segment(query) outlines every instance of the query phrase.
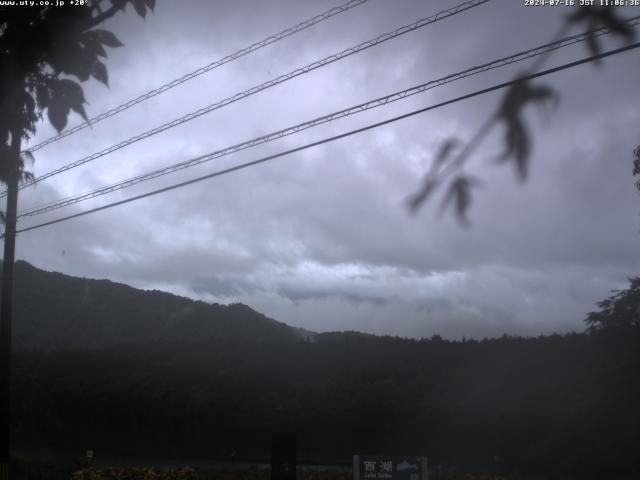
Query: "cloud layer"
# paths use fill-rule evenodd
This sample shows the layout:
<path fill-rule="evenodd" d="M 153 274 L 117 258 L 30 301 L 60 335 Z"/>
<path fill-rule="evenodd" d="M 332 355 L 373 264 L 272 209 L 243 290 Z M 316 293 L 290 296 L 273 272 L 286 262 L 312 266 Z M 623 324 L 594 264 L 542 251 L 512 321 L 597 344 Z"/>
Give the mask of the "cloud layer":
<path fill-rule="evenodd" d="M 501 94 L 483 96 L 235 173 L 102 212 L 19 235 L 18 256 L 42 268 L 90 277 L 108 278 L 144 288 L 160 288 L 196 298 L 226 303 L 241 301 L 283 322 L 317 331 L 352 330 L 407 336 L 496 336 L 504 333 L 532 335 L 582 329 L 585 312 L 640 270 L 638 233 L 640 204 L 631 176 L 631 150 L 640 143 L 637 101 L 638 55 L 633 52 L 608 59 L 601 68 L 584 66 L 544 79 L 562 94 L 558 108 L 550 113 L 528 111 L 535 140 L 530 179 L 519 185 L 511 165 L 497 165 L 493 160 L 501 151 L 502 131 L 496 129 L 476 151 L 468 170 L 484 179 L 470 212 L 472 227 L 464 230 L 447 211 L 439 217 L 437 200 L 412 217 L 403 203 L 414 192 L 441 142 L 452 135 L 468 140 L 496 106 Z M 22 207 L 41 204 L 177 162 L 549 41 L 563 21 L 564 9 L 528 9 L 517 2 L 495 1 L 331 65 L 136 144 L 20 193 Z M 333 6 L 331 2 L 159 2 L 155 14 L 143 21 L 130 11 L 107 24 L 126 45 L 109 53 L 110 90 L 91 82 L 85 86 L 89 115 L 96 114 Z M 181 86 L 38 152 L 34 169 L 38 175 L 315 60 L 453 5 L 411 1 L 373 1 Z M 333 135 L 512 78 L 526 63 L 468 79 L 376 110 L 336 122 L 207 164 L 44 216 L 22 221 L 25 226 L 116 200 Z M 583 45 L 555 53 L 548 66 L 587 55 Z M 52 135 L 51 127 L 43 123 L 33 143 Z"/>

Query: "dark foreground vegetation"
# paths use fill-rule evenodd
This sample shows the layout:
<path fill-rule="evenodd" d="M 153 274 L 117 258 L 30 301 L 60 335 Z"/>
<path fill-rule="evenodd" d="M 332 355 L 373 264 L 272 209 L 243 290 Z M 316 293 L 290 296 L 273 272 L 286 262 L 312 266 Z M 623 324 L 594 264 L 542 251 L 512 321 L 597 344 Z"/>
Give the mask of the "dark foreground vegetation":
<path fill-rule="evenodd" d="M 15 354 L 12 411 L 14 438 L 17 448 L 49 446 L 72 457 L 93 448 L 97 458 L 122 457 L 268 461 L 273 431 L 292 431 L 298 434 L 298 455 L 301 462 L 349 464 L 352 454 L 427 454 L 434 473 L 445 479 L 456 468 L 480 474 L 542 478 L 640 478 L 640 330 L 638 323 L 640 281 L 600 307 L 602 311 L 589 317 L 589 333 L 527 338 L 504 337 L 499 339 L 450 342 L 436 337 L 421 341 L 350 333 L 270 336 L 227 335 L 183 335 L 177 340 L 157 338 L 86 347 L 75 345 L 52 349 L 24 344 Z M 83 332 L 79 314 L 95 307 L 121 309 L 133 299 L 100 303 L 100 288 L 89 281 L 60 276 L 59 281 L 83 282 L 91 288 L 50 300 L 53 313 L 58 301 L 77 306 L 64 318 L 48 317 L 57 326 L 74 325 Z M 59 338 L 73 334 L 73 330 L 57 331 Z M 114 316 L 116 324 L 135 320 Z M 157 315 L 161 319 L 172 318 L 169 310 Z M 122 287 L 108 282 L 102 285 L 109 290 Z M 190 328 L 199 329 L 199 317 Z M 32 290 L 32 301 L 40 295 Z"/>
<path fill-rule="evenodd" d="M 15 465 L 14 478 L 21 480 L 160 480 L 271 480 L 270 468 L 266 466 L 222 466 L 165 468 L 149 467 L 109 467 L 97 468 L 93 467 L 76 470 L 66 466 L 28 462 L 23 460 Z M 318 468 L 303 466 L 298 466 L 296 470 L 296 480 L 353 480 L 351 467 L 331 468 Z M 430 472 L 429 480 L 509 480 L 504 476 L 463 473 L 460 471 L 442 470 Z"/>
<path fill-rule="evenodd" d="M 91 448 L 104 453 L 152 457 L 223 458 L 268 459 L 272 431 L 297 431 L 300 458 L 322 462 L 348 461 L 354 452 L 427 453 L 433 465 L 460 465 L 496 472 L 558 473 L 579 478 L 612 478 L 639 471 L 640 415 L 638 380 L 638 334 L 634 336 L 576 335 L 528 339 L 506 338 L 481 342 L 408 341 L 390 338 L 365 339 L 345 334 L 343 341 L 304 343 L 165 342 L 92 352 L 18 352 L 15 357 L 14 424 L 16 439 L 24 443 L 47 444 L 78 452 Z"/>

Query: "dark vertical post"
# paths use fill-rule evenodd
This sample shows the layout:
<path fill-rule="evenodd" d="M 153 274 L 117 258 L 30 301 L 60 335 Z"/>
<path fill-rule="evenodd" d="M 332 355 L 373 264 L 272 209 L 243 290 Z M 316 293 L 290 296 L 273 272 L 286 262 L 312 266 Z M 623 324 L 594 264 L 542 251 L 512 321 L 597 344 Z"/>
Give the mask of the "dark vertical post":
<path fill-rule="evenodd" d="M 297 464 L 296 457 L 296 433 L 273 433 L 272 438 L 271 476 L 271 480 L 296 480 L 296 468 Z"/>
<path fill-rule="evenodd" d="M 359 459 L 359 455 L 354 455 L 353 458 L 353 480 L 360 480 L 360 471 L 359 466 L 360 462 Z"/>
<path fill-rule="evenodd" d="M 421 480 L 429 480 L 427 458 L 426 456 L 422 456 L 421 458 L 420 456 L 421 476 Z"/>
<path fill-rule="evenodd" d="M 10 166 L 10 173 L 7 182 L 7 199 L 2 278 L 2 294 L 0 300 L 0 393 L 1 397 L 0 414 L 0 480 L 5 480 L 9 478 L 9 468 L 11 444 L 10 436 L 11 416 L 11 404 L 10 400 L 11 390 L 11 340 L 13 285 L 17 205 L 19 171 L 18 173 L 21 142 L 21 136 L 15 130 L 12 134 L 11 149 L 11 155 L 16 164 Z"/>

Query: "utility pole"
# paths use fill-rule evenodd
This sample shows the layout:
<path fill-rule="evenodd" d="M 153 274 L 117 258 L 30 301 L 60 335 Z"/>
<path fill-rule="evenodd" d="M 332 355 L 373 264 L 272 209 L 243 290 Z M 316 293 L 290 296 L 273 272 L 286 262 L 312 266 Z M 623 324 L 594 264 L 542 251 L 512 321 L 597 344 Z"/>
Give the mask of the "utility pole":
<path fill-rule="evenodd" d="M 74 22 L 74 27 L 61 32 L 59 26 L 68 22 L 57 22 L 67 14 L 48 7 L 25 9 L 24 15 L 5 16 L 3 8 L 0 30 L 0 84 L 0 114 L 2 118 L 0 136 L 2 152 L 0 170 L 2 182 L 7 183 L 7 202 L 5 216 L 4 250 L 0 304 L 0 480 L 8 480 L 11 448 L 11 403 L 12 315 L 15 245 L 18 193 L 18 185 L 23 173 L 21 142 L 24 133 L 34 133 L 37 114 L 48 108 L 53 125 L 60 132 L 66 124 L 71 109 L 88 121 L 83 105 L 84 97 L 79 83 L 57 77 L 59 73 L 74 75 L 84 82 L 86 67 L 92 67 L 91 76 L 102 83 L 107 84 L 106 67 L 99 57 L 105 57 L 103 46 L 115 48 L 123 44 L 110 32 L 102 30 L 95 49 L 85 48 L 86 33 L 125 8 L 130 2 L 140 16 L 145 17 L 147 11 L 153 11 L 155 0 L 111 0 L 111 6 L 103 11 L 100 7 L 100 0 L 86 0 L 85 4 L 90 8 L 88 16 L 68 16 L 68 20 Z M 37 51 L 43 45 L 64 45 L 65 59 L 77 57 L 75 62 L 67 62 L 63 73 L 53 59 L 55 50 Z M 43 87 L 45 102 L 31 91 L 25 91 L 28 78 L 30 89 Z M 6 145 L 8 138 L 12 142 Z"/>
<path fill-rule="evenodd" d="M 5 220 L 4 251 L 2 277 L 2 294 L 0 300 L 0 423 L 0 480 L 8 480 L 11 449 L 11 371 L 12 349 L 12 311 L 16 225 L 20 156 L 22 132 L 18 128 L 12 130 L 10 153 L 10 157 L 13 161 L 9 167 L 10 172 L 7 179 L 7 202 Z"/>

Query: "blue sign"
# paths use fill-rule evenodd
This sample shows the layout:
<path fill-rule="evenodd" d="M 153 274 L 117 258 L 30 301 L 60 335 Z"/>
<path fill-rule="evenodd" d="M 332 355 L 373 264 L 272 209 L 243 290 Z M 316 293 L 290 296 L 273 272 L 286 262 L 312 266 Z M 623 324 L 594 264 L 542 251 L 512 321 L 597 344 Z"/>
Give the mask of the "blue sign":
<path fill-rule="evenodd" d="M 398 456 L 378 456 L 356 455 L 353 458 L 354 480 L 428 480 L 427 463 L 426 457 L 422 457 L 408 456 L 404 457 Z"/>

